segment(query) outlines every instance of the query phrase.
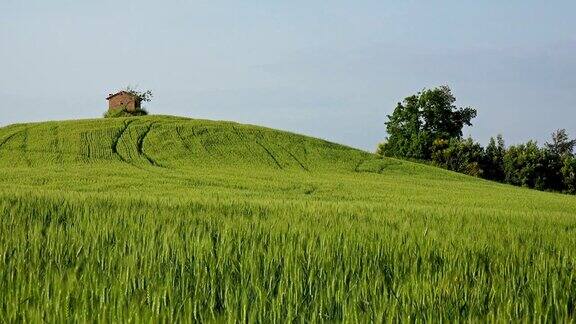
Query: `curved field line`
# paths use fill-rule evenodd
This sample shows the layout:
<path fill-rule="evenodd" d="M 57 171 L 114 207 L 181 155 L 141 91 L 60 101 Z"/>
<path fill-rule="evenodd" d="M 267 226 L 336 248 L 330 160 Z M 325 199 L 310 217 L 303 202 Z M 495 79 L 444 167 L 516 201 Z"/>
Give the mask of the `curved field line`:
<path fill-rule="evenodd" d="M 130 164 L 127 159 L 122 156 L 118 151 L 118 145 L 121 139 L 128 129 L 131 123 L 132 123 L 136 120 L 132 120 L 124 122 L 124 126 L 113 140 L 112 146 L 112 150 L 113 154 L 116 154 L 123 162 L 128 163 Z"/>
<path fill-rule="evenodd" d="M 154 123 L 150 123 L 146 131 L 138 138 L 137 143 L 137 150 L 140 156 L 143 156 L 151 165 L 159 167 L 165 167 L 159 163 L 158 163 L 144 151 L 144 144 L 147 137 L 151 131 L 154 126 L 155 125 L 159 123 L 157 122 L 152 122 Z"/>
<path fill-rule="evenodd" d="M 1 150 L 3 146 L 8 143 L 11 139 L 27 130 L 29 128 L 24 128 L 26 129 L 19 130 L 13 133 L 7 137 L 1 142 L 0 143 L 0 148 Z"/>
<path fill-rule="evenodd" d="M 131 159 L 126 159 L 117 149 L 118 144 L 126 133 L 129 127 L 132 123 L 137 120 L 131 120 L 125 122 L 122 130 L 118 134 L 114 140 L 112 147 L 113 153 L 115 153 L 122 161 L 130 166 L 138 169 L 144 171 L 160 175 L 164 175 L 161 173 L 155 172 L 137 164 L 133 163 Z M 152 125 L 150 126 L 145 135 L 138 139 L 138 142 L 142 141 L 140 145 L 143 145 L 144 140 Z M 164 167 L 158 164 L 154 164 L 155 162 L 145 155 L 143 156 L 153 165 Z M 137 150 L 139 154 L 144 154 L 142 147 L 138 148 L 137 146 Z M 155 122 L 151 124 L 157 123 Z"/>

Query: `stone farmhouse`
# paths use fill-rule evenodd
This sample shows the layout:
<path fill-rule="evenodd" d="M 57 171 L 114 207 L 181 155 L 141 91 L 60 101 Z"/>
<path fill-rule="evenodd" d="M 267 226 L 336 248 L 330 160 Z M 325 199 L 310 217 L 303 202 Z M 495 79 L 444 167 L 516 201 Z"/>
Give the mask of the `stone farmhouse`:
<path fill-rule="evenodd" d="M 138 97 L 131 93 L 126 91 L 121 91 L 114 94 L 110 94 L 107 98 L 109 105 L 109 110 L 124 108 L 129 112 L 135 112 L 136 110 L 141 108 L 141 101 Z"/>

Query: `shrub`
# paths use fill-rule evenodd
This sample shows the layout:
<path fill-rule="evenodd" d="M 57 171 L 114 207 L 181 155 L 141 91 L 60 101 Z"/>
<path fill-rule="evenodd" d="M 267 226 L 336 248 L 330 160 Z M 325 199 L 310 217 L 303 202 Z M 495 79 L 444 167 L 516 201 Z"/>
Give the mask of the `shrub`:
<path fill-rule="evenodd" d="M 432 160 L 434 164 L 448 169 L 454 171 L 478 177 L 482 175 L 483 172 L 480 166 L 484 151 L 480 144 L 476 143 L 470 138 L 464 140 L 456 138 L 449 139 L 451 140 L 438 139 L 433 142 L 432 149 Z"/>
<path fill-rule="evenodd" d="M 104 118 L 114 118 L 125 117 L 129 117 L 144 116 L 149 114 L 146 110 L 138 108 L 134 111 L 128 111 L 127 108 L 120 108 L 116 109 L 113 109 L 108 111 L 104 114 Z"/>
<path fill-rule="evenodd" d="M 544 151 L 540 149 L 535 141 L 530 141 L 526 143 L 509 147 L 504 156 L 504 161 L 505 181 L 510 184 L 532 188 L 538 188 L 543 184 L 542 173 L 545 164 Z"/>
<path fill-rule="evenodd" d="M 381 157 L 385 157 L 386 155 L 387 141 L 382 141 L 384 142 L 379 143 L 377 147 L 376 154 L 377 155 Z"/>
<path fill-rule="evenodd" d="M 505 179 L 504 162 L 504 158 L 506 151 L 504 140 L 501 134 L 496 137 L 497 138 L 492 137 L 488 145 L 484 151 L 484 157 L 482 163 L 482 168 L 484 171 L 484 178 L 497 181 L 503 182 Z"/>

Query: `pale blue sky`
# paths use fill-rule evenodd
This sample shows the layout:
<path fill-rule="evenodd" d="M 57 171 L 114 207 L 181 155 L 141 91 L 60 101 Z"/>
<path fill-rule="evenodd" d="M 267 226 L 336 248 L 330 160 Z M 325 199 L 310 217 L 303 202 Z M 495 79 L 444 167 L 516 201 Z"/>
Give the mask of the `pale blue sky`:
<path fill-rule="evenodd" d="M 502 133 L 509 143 L 536 139 L 543 142 L 555 128 L 566 128 L 576 138 L 576 1 L 338 1 L 255 1 L 111 0 L 91 1 L 69 0 L 0 0 L 0 125 L 16 122 L 100 117 L 106 109 L 105 95 L 129 84 L 152 90 L 156 97 L 148 106 L 151 113 L 238 121 L 295 131 L 370 150 L 385 136 L 383 123 L 397 101 L 423 88 L 446 84 L 451 85 L 460 105 L 473 105 L 480 112 L 474 126 L 466 132 L 485 144 L 490 136 Z"/>

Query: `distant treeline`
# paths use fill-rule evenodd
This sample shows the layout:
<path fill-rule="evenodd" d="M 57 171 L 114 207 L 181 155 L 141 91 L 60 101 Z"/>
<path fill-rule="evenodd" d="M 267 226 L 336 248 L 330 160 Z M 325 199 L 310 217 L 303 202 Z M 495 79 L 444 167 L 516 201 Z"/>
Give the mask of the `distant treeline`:
<path fill-rule="evenodd" d="M 388 115 L 386 126 L 388 136 L 384 142 L 379 144 L 377 152 L 378 155 L 428 161 L 435 165 L 458 172 L 500 182 L 542 190 L 576 194 L 576 158 L 574 151 L 576 140 L 570 138 L 564 129 L 555 131 L 550 141 L 543 146 L 539 146 L 536 141 L 506 147 L 502 135 L 490 139 L 488 146 L 484 147 L 470 138 L 463 139 L 462 132 L 463 126 L 471 126 L 471 120 L 476 117 L 476 110 L 469 107 L 461 108 L 454 105 L 456 99 L 447 85 L 432 89 L 426 89 L 412 96 L 405 98 L 403 102 L 398 104 L 392 115 Z"/>

